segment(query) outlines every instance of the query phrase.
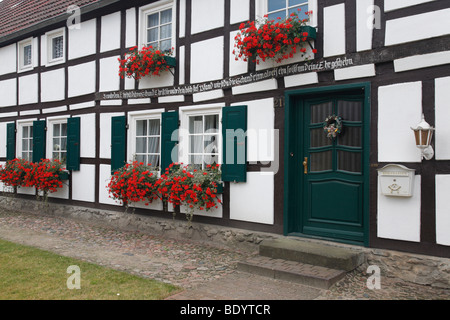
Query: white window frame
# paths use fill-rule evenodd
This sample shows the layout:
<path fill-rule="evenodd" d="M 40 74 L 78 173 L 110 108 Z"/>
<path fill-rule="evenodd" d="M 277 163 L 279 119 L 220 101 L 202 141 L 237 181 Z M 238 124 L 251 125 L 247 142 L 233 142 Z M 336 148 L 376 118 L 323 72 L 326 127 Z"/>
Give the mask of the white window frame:
<path fill-rule="evenodd" d="M 34 68 L 34 58 L 35 60 L 34 53 L 34 43 L 33 38 L 29 38 L 19 42 L 18 45 L 17 59 L 17 64 L 18 72 L 23 72 L 31 70 Z M 25 65 L 24 62 L 24 48 L 28 46 L 32 47 L 31 48 L 31 59 L 30 64 Z"/>
<path fill-rule="evenodd" d="M 160 162 L 159 167 L 161 164 L 161 144 L 162 140 L 161 138 L 162 130 L 161 132 L 162 126 L 162 114 L 164 111 L 164 109 L 157 109 L 149 111 L 148 110 L 144 111 L 128 112 L 128 122 L 129 126 L 128 133 L 128 151 L 127 156 L 130 161 L 134 161 L 136 152 L 136 132 L 137 124 L 136 124 L 138 120 L 156 120 L 156 119 L 160 121 L 160 132 L 159 155 L 159 160 Z M 156 166 L 153 163 L 152 166 Z"/>
<path fill-rule="evenodd" d="M 64 63 L 66 60 L 66 44 L 65 27 L 60 29 L 49 32 L 45 34 L 46 43 L 45 46 L 46 52 L 43 52 L 43 56 L 46 57 L 45 65 L 48 66 Z M 53 39 L 58 37 L 62 37 L 63 39 L 63 53 L 62 57 L 57 58 L 53 58 Z"/>
<path fill-rule="evenodd" d="M 317 20 L 318 0 L 305 0 L 305 2 L 308 2 L 308 11 L 312 11 L 312 15 L 310 17 L 310 21 L 309 21 L 308 25 L 315 27 L 317 27 Z M 256 7 L 255 5 L 256 13 L 256 18 L 259 19 L 263 19 L 264 15 L 268 14 L 268 0 L 256 0 Z"/>
<path fill-rule="evenodd" d="M 169 9 L 172 9 L 172 17 L 171 44 L 170 48 L 176 48 L 176 1 L 170 0 L 164 1 L 158 1 L 149 5 L 140 8 L 139 21 L 139 47 L 147 46 L 147 16 L 151 14 L 155 13 Z"/>
<path fill-rule="evenodd" d="M 225 106 L 210 105 L 212 106 L 194 107 L 180 107 L 180 121 L 181 119 L 179 134 L 179 157 L 180 161 L 185 165 L 190 164 L 190 148 L 189 119 L 191 116 L 210 115 L 217 114 L 219 117 L 218 140 L 217 146 L 218 148 L 218 164 L 223 164 L 222 131 L 222 108 Z"/>
<path fill-rule="evenodd" d="M 47 130 L 46 153 L 47 157 L 54 160 L 53 155 L 53 140 L 54 136 L 53 127 L 54 124 L 59 124 L 63 123 L 67 124 L 69 116 L 62 116 L 58 117 L 55 117 L 47 118 L 47 124 L 46 122 Z M 65 166 L 67 163 L 67 142 L 66 144 L 66 161 L 62 162 Z"/>
<path fill-rule="evenodd" d="M 23 144 L 23 128 L 26 127 L 33 127 L 33 121 L 38 120 L 36 119 L 28 119 L 24 120 L 18 120 L 17 123 L 17 137 L 16 154 L 21 156 L 18 157 L 24 160 L 23 156 L 23 152 L 22 148 Z M 31 162 L 33 159 L 33 149 L 31 148 L 32 149 L 27 151 L 32 153 L 31 154 L 31 159 L 24 159 Z M 30 138 L 27 139 L 32 141 L 33 137 Z"/>

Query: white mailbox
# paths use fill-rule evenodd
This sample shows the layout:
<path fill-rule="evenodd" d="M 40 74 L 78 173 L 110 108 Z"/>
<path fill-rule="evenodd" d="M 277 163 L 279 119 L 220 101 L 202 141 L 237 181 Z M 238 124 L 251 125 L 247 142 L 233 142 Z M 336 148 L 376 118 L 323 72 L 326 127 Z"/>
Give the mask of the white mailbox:
<path fill-rule="evenodd" d="M 411 197 L 413 192 L 415 169 L 410 169 L 404 166 L 395 164 L 389 164 L 384 167 L 378 170 L 379 182 L 380 180 L 381 193 L 386 196 L 407 197 Z"/>

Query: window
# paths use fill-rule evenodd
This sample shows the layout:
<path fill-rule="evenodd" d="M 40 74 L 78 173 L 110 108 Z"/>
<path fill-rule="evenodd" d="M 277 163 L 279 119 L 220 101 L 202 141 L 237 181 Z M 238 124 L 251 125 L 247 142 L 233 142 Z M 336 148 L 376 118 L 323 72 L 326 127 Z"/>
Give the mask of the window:
<path fill-rule="evenodd" d="M 221 145 L 222 135 L 220 118 L 221 120 L 221 108 L 201 109 L 197 110 L 188 108 L 190 109 L 183 112 L 182 127 L 181 133 L 183 133 L 182 141 L 183 149 L 187 151 L 182 162 L 188 163 L 197 169 L 203 169 L 208 165 L 221 163 Z"/>
<path fill-rule="evenodd" d="M 32 39 L 28 39 L 21 42 L 19 42 L 18 49 L 18 71 L 24 71 L 29 70 L 33 68 L 33 48 Z"/>
<path fill-rule="evenodd" d="M 267 11 L 269 20 L 271 20 L 279 18 L 283 19 L 290 15 L 291 13 L 296 12 L 298 13 L 298 9 L 302 9 L 300 10 L 299 17 L 303 19 L 302 13 L 308 12 L 308 0 L 267 0 Z"/>
<path fill-rule="evenodd" d="M 143 45 L 148 46 L 152 46 L 153 48 L 157 48 L 162 51 L 169 51 L 173 47 L 174 33 L 175 29 L 173 21 L 174 21 L 173 15 L 174 15 L 173 5 L 170 0 L 163 5 L 156 6 L 152 5 L 142 12 L 142 33 L 141 40 Z"/>
<path fill-rule="evenodd" d="M 64 62 L 65 58 L 65 43 L 64 28 L 59 30 L 50 32 L 46 34 L 46 38 L 47 44 L 46 48 L 47 50 L 47 65 L 50 65 L 59 63 Z"/>
<path fill-rule="evenodd" d="M 136 120 L 135 143 L 135 160 L 139 162 L 143 162 L 144 164 L 153 166 L 155 167 L 160 165 L 160 127 L 161 129 L 160 119 L 142 119 Z"/>
<path fill-rule="evenodd" d="M 52 123 L 52 158 L 60 160 L 62 163 L 66 163 L 67 155 L 67 122 L 66 121 L 62 122 Z"/>
<path fill-rule="evenodd" d="M 32 124 L 28 124 L 26 125 L 22 125 L 21 128 L 21 135 L 20 139 L 21 149 L 21 158 L 28 161 L 32 161 L 33 159 L 33 126 Z"/>

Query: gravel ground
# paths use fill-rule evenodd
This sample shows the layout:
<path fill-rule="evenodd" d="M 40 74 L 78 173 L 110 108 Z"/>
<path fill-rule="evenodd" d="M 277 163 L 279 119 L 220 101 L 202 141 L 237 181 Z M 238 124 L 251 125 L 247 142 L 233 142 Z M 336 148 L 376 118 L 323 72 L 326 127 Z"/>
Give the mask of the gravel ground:
<path fill-rule="evenodd" d="M 317 290 L 313 292 L 300 285 L 289 285 L 289 296 L 280 294 L 283 288 L 287 288 L 286 282 L 247 276 L 236 271 L 237 262 L 246 258 L 251 253 L 221 248 L 192 241 L 176 240 L 135 231 L 125 231 L 66 218 L 27 213 L 20 213 L 0 209 L 0 238 L 14 242 L 33 246 L 60 254 L 70 256 L 179 286 L 186 290 L 172 299 L 227 299 L 226 295 L 205 296 L 205 285 L 220 290 L 220 283 L 240 282 L 244 285 L 243 281 L 261 282 L 261 286 L 270 287 L 271 295 L 263 296 L 253 293 L 252 298 L 271 299 L 364 300 L 450 300 L 450 291 L 408 283 L 397 279 L 381 277 L 381 290 L 369 290 L 366 284 L 368 275 L 359 270 L 353 271 L 329 290 Z M 244 294 L 241 299 L 247 299 Z M 301 294 L 308 291 L 308 295 Z"/>

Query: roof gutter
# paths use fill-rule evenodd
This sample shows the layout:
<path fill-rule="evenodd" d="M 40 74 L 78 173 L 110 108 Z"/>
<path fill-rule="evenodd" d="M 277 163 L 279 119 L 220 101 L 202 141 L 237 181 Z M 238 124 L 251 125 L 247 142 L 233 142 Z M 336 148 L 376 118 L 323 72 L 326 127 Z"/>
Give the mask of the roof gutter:
<path fill-rule="evenodd" d="M 15 40 L 36 32 L 37 31 L 45 28 L 62 22 L 67 20 L 71 15 L 71 13 L 65 13 L 48 19 L 31 26 L 0 38 L 0 47 L 15 42 Z M 101 1 L 81 7 L 80 6 L 81 15 L 89 13 L 106 7 L 112 4 L 120 2 L 120 0 L 99 0 Z"/>

